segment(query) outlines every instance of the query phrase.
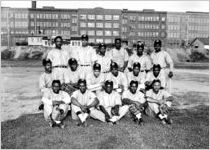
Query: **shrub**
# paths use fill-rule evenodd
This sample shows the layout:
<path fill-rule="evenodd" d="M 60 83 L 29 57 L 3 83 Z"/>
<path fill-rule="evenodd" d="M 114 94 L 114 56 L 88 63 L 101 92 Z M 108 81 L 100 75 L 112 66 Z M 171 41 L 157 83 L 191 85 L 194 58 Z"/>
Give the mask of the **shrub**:
<path fill-rule="evenodd" d="M 193 51 L 190 56 L 191 61 L 194 62 L 208 62 L 209 60 L 208 56 L 207 58 L 203 53 L 197 51 Z"/>

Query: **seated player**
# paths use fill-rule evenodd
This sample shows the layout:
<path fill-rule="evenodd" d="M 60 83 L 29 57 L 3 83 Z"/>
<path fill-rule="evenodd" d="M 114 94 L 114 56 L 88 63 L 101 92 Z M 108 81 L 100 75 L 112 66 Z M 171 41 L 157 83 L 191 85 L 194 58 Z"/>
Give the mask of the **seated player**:
<path fill-rule="evenodd" d="M 43 96 L 45 92 L 51 88 L 52 84 L 52 62 L 49 60 L 43 59 L 42 63 L 44 67 L 45 71 L 45 72 L 42 73 L 39 79 L 39 87 L 41 91 L 42 96 Z M 41 102 L 39 106 L 39 110 L 43 110 L 43 106 L 44 106 L 42 102 Z"/>
<path fill-rule="evenodd" d="M 122 96 L 122 100 L 123 104 L 129 106 L 129 109 L 133 118 L 134 122 L 136 122 L 140 125 L 142 125 L 143 121 L 141 116 L 141 112 L 144 110 L 144 106 L 145 102 L 146 102 L 145 97 L 143 93 L 137 90 L 138 88 L 138 81 L 133 81 L 133 79 L 130 83 L 129 90 L 125 91 L 124 92 Z"/>
<path fill-rule="evenodd" d="M 145 81 L 146 75 L 145 71 L 141 71 L 140 73 L 141 67 L 140 63 L 136 62 L 138 63 L 133 63 L 133 65 L 132 72 L 128 72 L 127 75 L 128 83 L 129 83 L 133 80 L 138 82 L 138 90 L 142 89 L 141 90 L 145 89 L 145 83 L 144 85 Z"/>
<path fill-rule="evenodd" d="M 81 79 L 80 78 L 78 82 L 79 88 L 80 89 L 74 92 L 73 93 L 71 97 L 72 105 L 72 119 L 74 120 L 78 120 L 77 126 L 87 126 L 87 121 L 86 121 L 89 116 L 95 119 L 101 120 L 101 121 L 105 122 L 105 119 L 102 112 L 96 109 L 97 104 L 98 106 L 99 101 L 95 94 L 87 89 L 86 82 L 86 80 Z"/>
<path fill-rule="evenodd" d="M 120 93 L 121 93 L 125 90 L 127 90 L 128 85 L 126 76 L 125 75 L 125 74 L 119 71 L 118 70 L 118 64 L 114 62 L 112 62 L 110 66 L 110 68 L 111 72 L 107 75 L 106 80 L 110 80 L 113 81 L 113 89 Z"/>
<path fill-rule="evenodd" d="M 161 81 L 161 88 L 165 88 L 166 86 L 166 82 L 165 73 L 161 70 L 161 66 L 159 64 L 155 65 L 154 63 L 152 72 L 148 72 L 147 76 L 146 77 L 146 83 L 145 81 L 146 90 L 148 90 L 152 88 L 152 85 L 151 87 L 153 80 L 158 79 Z"/>
<path fill-rule="evenodd" d="M 122 106 L 122 104 L 121 97 L 119 93 L 113 90 L 113 81 L 111 81 L 107 80 L 105 83 L 104 91 L 100 91 L 102 92 L 98 93 L 99 105 L 100 110 L 104 113 L 104 114 L 106 122 L 110 122 L 112 124 L 116 124 L 117 120 L 118 121 L 128 112 L 129 106 Z"/>
<path fill-rule="evenodd" d="M 44 117 L 46 121 L 48 121 L 51 127 L 58 126 L 61 128 L 65 128 L 64 127 L 63 121 L 66 116 L 68 111 L 68 107 L 70 102 L 70 97 L 67 92 L 61 91 L 61 84 L 59 80 L 53 80 L 52 83 L 52 89 L 49 89 L 44 95 L 42 99 L 42 101 L 44 105 Z"/>
<path fill-rule="evenodd" d="M 152 84 L 152 89 L 146 92 L 146 99 L 148 103 L 148 106 L 145 112 L 146 112 L 147 115 L 152 115 L 153 112 L 159 119 L 160 119 L 163 124 L 167 124 L 165 123 L 171 124 L 172 122 L 168 115 L 169 115 L 169 110 L 171 106 L 171 104 L 174 99 L 171 94 L 169 94 L 166 90 L 162 89 L 162 90 L 160 89 L 161 85 L 161 81 L 157 79 L 158 80 L 154 80 Z"/>
<path fill-rule="evenodd" d="M 87 89 L 91 91 L 96 92 L 100 91 L 102 89 L 102 85 L 104 84 L 105 79 L 104 74 L 101 73 L 101 65 L 97 63 L 96 62 L 93 66 L 93 72 L 89 73 L 86 78 L 87 84 Z"/>
<path fill-rule="evenodd" d="M 75 58 L 71 58 L 70 60 L 69 58 L 68 65 L 69 63 L 69 68 L 67 70 L 64 75 L 64 84 L 62 84 L 62 90 L 63 90 L 70 94 L 71 96 L 72 92 L 73 92 L 78 89 L 78 83 L 77 85 L 79 78 L 80 80 L 80 71 L 78 69 L 78 64 L 76 59 Z"/>

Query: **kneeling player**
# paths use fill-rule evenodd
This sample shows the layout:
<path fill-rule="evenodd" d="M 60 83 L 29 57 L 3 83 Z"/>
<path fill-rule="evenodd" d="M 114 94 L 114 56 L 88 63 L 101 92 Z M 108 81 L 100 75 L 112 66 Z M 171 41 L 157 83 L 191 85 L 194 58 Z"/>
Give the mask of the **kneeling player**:
<path fill-rule="evenodd" d="M 138 81 L 133 81 L 133 79 L 130 83 L 130 85 L 129 90 L 125 91 L 122 96 L 122 100 L 123 104 L 127 105 L 128 107 L 129 105 L 129 109 L 133 117 L 134 121 L 135 122 L 136 122 L 140 125 L 142 125 L 143 119 L 142 121 L 141 113 L 144 109 L 144 105 L 146 101 L 144 97 L 144 94 L 136 89 L 138 89 Z"/>
<path fill-rule="evenodd" d="M 171 124 L 172 122 L 168 115 L 169 115 L 169 110 L 171 106 L 171 104 L 174 99 L 166 90 L 162 89 L 162 90 L 160 89 L 161 85 L 161 81 L 159 80 L 154 80 L 152 84 L 152 89 L 146 92 L 146 96 L 148 104 L 148 107 L 146 111 L 148 115 L 152 113 L 155 113 L 158 118 L 160 119 L 163 124 L 167 124 L 165 123 Z"/>
<path fill-rule="evenodd" d="M 44 105 L 44 117 L 46 121 L 48 121 L 51 127 L 58 126 L 62 128 L 64 128 L 63 120 L 66 116 L 68 111 L 68 107 L 70 102 L 70 97 L 67 92 L 61 91 L 61 84 L 59 80 L 53 80 L 52 85 L 52 89 L 49 89 L 44 95 L 42 99 L 42 101 Z"/>

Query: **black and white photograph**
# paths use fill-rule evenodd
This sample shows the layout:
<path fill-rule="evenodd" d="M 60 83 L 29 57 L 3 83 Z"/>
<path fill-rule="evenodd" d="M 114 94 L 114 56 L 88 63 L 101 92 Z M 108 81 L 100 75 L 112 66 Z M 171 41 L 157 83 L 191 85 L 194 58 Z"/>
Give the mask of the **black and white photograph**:
<path fill-rule="evenodd" d="M 209 0 L 173 1 L 160 1 L 156 0 L 146 1 L 125 0 L 105 1 L 101 0 L 83 1 L 66 1 L 58 0 L 52 1 L 39 0 L 11 1 L 1 0 L 1 46 L 1 149 L 209 149 L 209 17 Z"/>

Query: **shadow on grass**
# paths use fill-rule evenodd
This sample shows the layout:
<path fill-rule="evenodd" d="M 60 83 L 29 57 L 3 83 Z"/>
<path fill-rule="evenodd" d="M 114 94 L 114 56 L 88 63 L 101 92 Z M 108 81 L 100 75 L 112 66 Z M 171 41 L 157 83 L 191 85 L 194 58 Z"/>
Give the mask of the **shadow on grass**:
<path fill-rule="evenodd" d="M 160 124 L 159 120 L 145 116 L 143 118 L 145 122 L 145 126 L 139 126 L 135 124 L 126 116 L 120 121 L 118 125 L 112 126 L 92 119 L 88 120 L 88 127 L 86 128 L 76 126 L 69 115 L 65 120 L 66 128 L 64 129 L 54 128 L 50 128 L 46 122 L 44 121 L 43 114 L 24 115 L 17 119 L 4 122 L 1 123 L 1 138 L 2 142 L 1 149 L 37 149 L 35 148 L 43 149 L 45 148 L 50 149 L 52 148 L 57 149 L 121 149 L 134 149 L 163 148 L 171 149 L 176 148 L 188 149 L 193 148 L 209 149 L 209 106 L 198 106 L 192 109 L 173 110 L 172 115 L 175 124 L 164 126 Z"/>

